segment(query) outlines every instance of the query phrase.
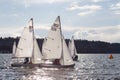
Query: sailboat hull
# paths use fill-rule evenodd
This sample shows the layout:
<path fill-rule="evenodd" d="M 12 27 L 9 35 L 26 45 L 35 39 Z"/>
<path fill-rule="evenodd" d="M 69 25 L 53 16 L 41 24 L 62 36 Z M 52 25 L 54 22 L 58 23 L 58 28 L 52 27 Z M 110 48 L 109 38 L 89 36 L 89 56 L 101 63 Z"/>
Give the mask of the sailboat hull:
<path fill-rule="evenodd" d="M 75 64 L 69 65 L 60 65 L 48 64 L 32 64 L 28 63 L 26 64 L 20 63 L 14 63 L 10 65 L 13 67 L 30 67 L 31 68 L 38 67 L 51 68 L 72 68 L 76 65 Z"/>
<path fill-rule="evenodd" d="M 14 63 L 10 65 L 13 67 L 28 67 L 32 68 L 35 67 L 39 67 L 39 64 L 35 64 L 25 63 L 27 64 L 21 63 Z"/>
<path fill-rule="evenodd" d="M 71 68 L 75 66 L 75 64 L 69 65 L 60 65 L 48 64 L 40 64 L 40 67 L 53 68 L 70 68 L 71 66 Z"/>

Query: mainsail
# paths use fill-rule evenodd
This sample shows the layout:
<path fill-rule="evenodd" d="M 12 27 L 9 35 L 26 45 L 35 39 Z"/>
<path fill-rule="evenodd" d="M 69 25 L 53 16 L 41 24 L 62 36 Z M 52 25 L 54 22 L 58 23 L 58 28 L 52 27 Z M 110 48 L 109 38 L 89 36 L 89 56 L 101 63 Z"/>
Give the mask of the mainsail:
<path fill-rule="evenodd" d="M 70 65 L 74 64 L 74 62 L 69 51 L 66 43 L 64 37 L 62 37 L 62 55 L 60 60 L 60 64 L 63 65 Z"/>
<path fill-rule="evenodd" d="M 72 37 L 71 41 L 69 43 L 69 49 L 72 57 L 76 57 L 74 56 L 77 55 L 76 46 L 75 48 L 74 38 Z"/>
<path fill-rule="evenodd" d="M 60 59 L 61 55 L 61 30 L 60 17 L 58 16 L 55 21 L 53 25 L 52 26 L 47 38 L 46 37 L 46 42 L 44 46 L 43 47 L 43 52 L 42 50 L 44 57 L 44 59 Z"/>
<path fill-rule="evenodd" d="M 16 51 L 15 57 L 32 57 L 33 47 L 33 19 L 31 18 L 27 26 L 28 27 L 25 27 L 20 38 Z"/>

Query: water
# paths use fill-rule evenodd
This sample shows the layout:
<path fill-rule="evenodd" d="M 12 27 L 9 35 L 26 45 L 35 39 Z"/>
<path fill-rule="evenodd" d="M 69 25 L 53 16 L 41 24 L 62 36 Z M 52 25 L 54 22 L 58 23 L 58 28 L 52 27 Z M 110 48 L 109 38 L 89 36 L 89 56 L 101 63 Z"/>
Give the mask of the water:
<path fill-rule="evenodd" d="M 110 60 L 111 59 L 108 59 L 109 54 L 79 54 L 79 61 L 75 63 L 75 67 L 73 68 L 65 68 L 67 69 L 61 68 L 62 69 L 54 68 L 40 68 L 36 67 L 31 69 L 29 68 L 25 68 L 21 67 L 19 68 L 11 67 L 10 65 L 12 60 L 11 59 L 11 55 L 9 54 L 0 54 L 0 80 L 120 80 L 120 54 L 113 54 L 113 56 L 114 58 Z"/>

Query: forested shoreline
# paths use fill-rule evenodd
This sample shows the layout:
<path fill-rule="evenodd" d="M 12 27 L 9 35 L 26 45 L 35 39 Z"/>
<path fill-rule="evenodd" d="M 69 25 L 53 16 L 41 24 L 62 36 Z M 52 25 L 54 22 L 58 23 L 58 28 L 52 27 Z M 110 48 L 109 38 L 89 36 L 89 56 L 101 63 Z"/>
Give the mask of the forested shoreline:
<path fill-rule="evenodd" d="M 89 54 L 93 53 L 91 54 L 96 53 L 102 53 L 100 54 L 105 53 L 120 53 L 120 43 L 112 43 L 100 41 L 95 41 L 81 40 L 75 40 L 75 45 L 78 53 L 83 54 L 88 53 L 86 54 L 90 53 Z M 15 38 L 9 37 L 7 38 L 0 38 L 0 53 L 12 53 L 12 47 L 15 40 L 17 44 L 19 40 L 19 37 Z M 42 47 L 43 39 L 37 39 L 40 49 L 42 49 Z M 66 39 L 66 43 L 68 44 L 69 40 L 70 39 Z"/>

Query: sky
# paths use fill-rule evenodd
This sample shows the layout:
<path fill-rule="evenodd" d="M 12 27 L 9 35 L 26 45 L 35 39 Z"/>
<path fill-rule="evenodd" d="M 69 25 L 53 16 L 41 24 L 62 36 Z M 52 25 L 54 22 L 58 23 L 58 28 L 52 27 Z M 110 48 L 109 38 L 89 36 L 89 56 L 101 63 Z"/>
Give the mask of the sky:
<path fill-rule="evenodd" d="M 115 43 L 120 43 L 120 0 L 0 0 L 0 37 L 6 37 L 11 36 L 13 37 L 20 36 L 23 29 L 27 24 L 27 23 L 31 17 L 34 21 L 35 35 L 38 37 L 46 37 L 50 29 L 50 28 L 57 16 L 60 16 L 61 18 L 61 25 L 63 34 L 65 37 L 70 39 L 73 35 L 75 39 L 83 39 L 99 41 L 105 41 Z"/>

